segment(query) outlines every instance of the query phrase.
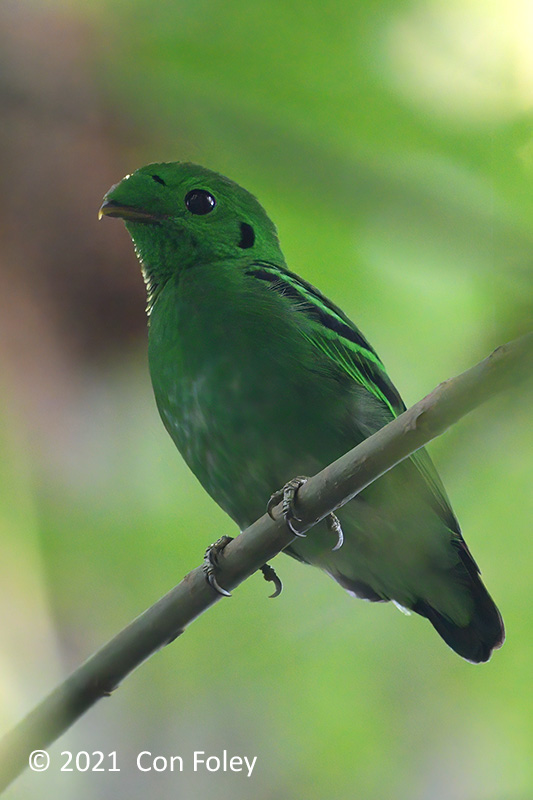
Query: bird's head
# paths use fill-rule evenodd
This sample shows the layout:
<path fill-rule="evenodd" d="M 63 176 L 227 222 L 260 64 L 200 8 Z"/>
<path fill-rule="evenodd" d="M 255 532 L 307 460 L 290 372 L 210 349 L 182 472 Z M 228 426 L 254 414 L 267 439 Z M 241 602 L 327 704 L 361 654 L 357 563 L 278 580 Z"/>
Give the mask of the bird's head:
<path fill-rule="evenodd" d="M 159 285 L 172 275 L 201 264 L 234 259 L 240 261 L 263 260 L 283 263 L 275 227 L 255 197 L 234 182 L 215 172 L 191 163 L 172 162 L 150 164 L 137 170 L 112 187 L 105 196 L 98 216 L 122 217 L 132 238 L 147 281 Z"/>

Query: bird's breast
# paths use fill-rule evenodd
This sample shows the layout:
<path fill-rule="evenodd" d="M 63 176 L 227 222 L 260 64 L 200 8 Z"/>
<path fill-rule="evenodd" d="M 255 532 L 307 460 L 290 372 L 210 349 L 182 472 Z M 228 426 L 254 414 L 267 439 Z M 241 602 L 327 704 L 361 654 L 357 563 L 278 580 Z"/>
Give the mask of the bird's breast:
<path fill-rule="evenodd" d="M 186 304 L 175 299 L 155 308 L 151 320 L 149 347 L 150 370 L 157 403 L 163 422 L 189 466 L 212 496 L 242 527 L 263 513 L 269 495 L 297 473 L 312 474 L 346 449 L 329 430 L 334 401 L 331 387 L 308 368 L 314 364 L 306 341 L 291 320 L 280 318 L 275 309 L 269 315 L 257 300 L 257 305 L 239 309 L 209 298 Z"/>

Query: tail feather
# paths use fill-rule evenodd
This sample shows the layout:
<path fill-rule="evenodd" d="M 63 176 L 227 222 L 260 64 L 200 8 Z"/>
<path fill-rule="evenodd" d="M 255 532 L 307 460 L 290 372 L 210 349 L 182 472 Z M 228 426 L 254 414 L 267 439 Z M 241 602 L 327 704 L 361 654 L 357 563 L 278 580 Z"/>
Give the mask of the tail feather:
<path fill-rule="evenodd" d="M 474 602 L 474 610 L 469 623 L 465 626 L 461 626 L 442 614 L 421 598 L 412 606 L 412 610 L 428 619 L 445 642 L 458 654 L 467 660 L 474 663 L 481 663 L 489 660 L 493 650 L 499 648 L 504 642 L 505 634 L 503 621 L 499 611 L 477 575 L 471 585 L 471 589 Z"/>
<path fill-rule="evenodd" d="M 499 648 L 504 642 L 505 634 L 503 621 L 499 611 L 482 582 L 477 571 L 473 570 L 466 574 L 461 569 L 461 581 L 457 582 L 464 587 L 465 579 L 472 601 L 473 611 L 467 624 L 462 626 L 435 608 L 426 600 L 420 598 L 407 605 L 411 610 L 428 619 L 445 642 L 460 656 L 473 663 L 481 663 L 489 660 L 493 650 Z M 329 572 L 340 585 L 354 595 L 376 603 L 392 599 L 376 592 L 370 585 L 350 578 L 337 572 Z"/>

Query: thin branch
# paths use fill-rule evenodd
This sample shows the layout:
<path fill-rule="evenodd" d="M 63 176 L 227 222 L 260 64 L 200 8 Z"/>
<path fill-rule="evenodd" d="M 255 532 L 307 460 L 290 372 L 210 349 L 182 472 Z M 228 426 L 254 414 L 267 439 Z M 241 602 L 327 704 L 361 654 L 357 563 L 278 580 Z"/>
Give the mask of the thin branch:
<path fill-rule="evenodd" d="M 467 413 L 502 390 L 511 388 L 533 373 L 533 332 L 496 350 L 486 359 L 460 375 L 441 384 L 422 400 L 308 481 L 298 493 L 298 507 L 305 529 L 310 528 L 332 511 L 348 502 L 377 478 L 434 438 Z M 0 792 L 27 766 L 29 754 L 36 749 L 43 749 L 57 738 L 99 699 L 110 694 L 129 673 L 156 651 L 172 641 L 197 617 L 221 598 L 206 582 L 202 567 L 198 567 L 184 577 L 181 583 L 131 623 L 76 670 L 0 741 Z M 232 590 L 294 540 L 280 515 L 282 509 L 278 506 L 273 520 L 265 514 L 228 545 L 221 560 L 219 583 Z"/>

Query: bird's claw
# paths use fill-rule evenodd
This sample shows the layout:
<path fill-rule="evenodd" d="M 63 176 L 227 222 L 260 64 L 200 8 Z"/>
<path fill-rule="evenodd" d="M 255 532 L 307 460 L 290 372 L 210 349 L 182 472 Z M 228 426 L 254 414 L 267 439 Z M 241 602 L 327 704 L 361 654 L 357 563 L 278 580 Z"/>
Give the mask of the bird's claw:
<path fill-rule="evenodd" d="M 303 521 L 296 514 L 294 510 L 294 501 L 297 493 L 301 486 L 305 484 L 308 479 L 303 476 L 298 476 L 288 482 L 279 490 L 273 493 L 267 505 L 267 512 L 273 520 L 273 508 L 281 502 L 282 504 L 282 513 L 289 529 L 296 537 L 305 538 L 307 534 L 300 532 L 293 523 Z M 331 551 L 336 551 L 340 549 L 344 542 L 344 536 L 341 524 L 338 518 L 335 514 L 331 513 L 326 518 L 326 523 L 330 531 L 337 536 L 337 542 Z"/>
<path fill-rule="evenodd" d="M 216 575 L 218 567 L 218 561 L 220 554 L 233 538 L 228 536 L 222 536 L 213 544 L 208 547 L 205 553 L 203 567 L 207 582 L 219 595 L 230 597 L 231 593 L 219 585 Z M 268 564 L 264 564 L 260 569 L 266 581 L 273 582 L 275 589 L 273 594 L 268 597 L 275 598 L 281 594 L 283 586 L 281 581 L 274 569 Z"/>
<path fill-rule="evenodd" d="M 220 595 L 230 597 L 231 593 L 219 585 L 216 578 L 216 574 L 218 567 L 218 561 L 220 554 L 227 545 L 232 541 L 232 537 L 226 536 L 222 536 L 213 544 L 208 547 L 205 553 L 203 567 L 206 579 L 210 586 Z"/>
<path fill-rule="evenodd" d="M 336 551 L 340 549 L 344 542 L 344 536 L 341 524 L 337 516 L 333 512 L 327 516 L 326 521 L 328 528 L 331 532 L 337 536 L 337 541 L 335 545 L 332 549 L 332 551 Z"/>
<path fill-rule="evenodd" d="M 301 518 L 296 515 L 294 511 L 294 501 L 297 493 L 301 486 L 307 482 L 307 477 L 299 476 L 290 480 L 279 490 L 273 493 L 270 498 L 267 505 L 267 512 L 272 519 L 274 519 L 273 512 L 273 508 L 281 502 L 282 504 L 282 513 L 289 529 L 296 537 L 305 538 L 306 534 L 299 531 L 294 525 L 294 521 L 300 522 Z"/>
<path fill-rule="evenodd" d="M 269 598 L 273 598 L 278 597 L 281 593 L 283 586 L 281 581 L 274 569 L 268 564 L 264 564 L 260 569 L 266 581 L 274 583 L 275 589 L 274 593 L 269 596 Z"/>

